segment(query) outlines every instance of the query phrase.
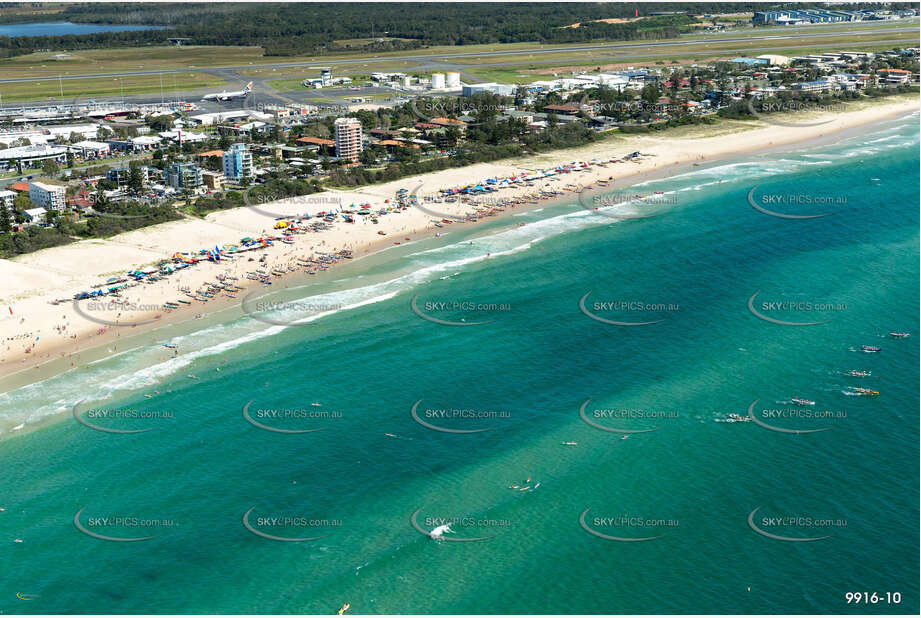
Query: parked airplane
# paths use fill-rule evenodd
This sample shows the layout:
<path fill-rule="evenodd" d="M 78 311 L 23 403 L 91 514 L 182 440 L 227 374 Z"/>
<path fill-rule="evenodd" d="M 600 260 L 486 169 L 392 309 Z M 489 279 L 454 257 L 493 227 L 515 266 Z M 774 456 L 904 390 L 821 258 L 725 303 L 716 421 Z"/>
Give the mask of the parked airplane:
<path fill-rule="evenodd" d="M 249 82 L 244 88 L 243 90 L 230 92 L 224 91 L 220 93 L 206 94 L 201 100 L 213 100 L 221 102 L 230 101 L 239 98 L 246 98 L 252 90 L 253 82 Z"/>

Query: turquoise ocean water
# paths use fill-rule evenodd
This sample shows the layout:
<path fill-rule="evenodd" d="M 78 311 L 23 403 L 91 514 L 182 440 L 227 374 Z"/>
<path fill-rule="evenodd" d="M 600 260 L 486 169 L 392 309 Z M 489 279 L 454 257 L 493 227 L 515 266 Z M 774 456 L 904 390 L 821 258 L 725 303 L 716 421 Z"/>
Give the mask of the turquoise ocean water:
<path fill-rule="evenodd" d="M 354 613 L 918 613 L 919 135 L 917 115 L 791 153 L 762 153 L 691 169 L 630 189 L 671 200 L 654 218 L 615 221 L 569 202 L 391 249 L 330 271 L 331 276 L 276 296 L 286 304 L 261 316 L 278 323 L 310 316 L 304 324 L 289 327 L 236 314 L 161 338 L 180 346 L 176 358 L 156 344 L 125 349 L 118 356 L 0 395 L 0 573 L 0 611 L 7 613 L 331 613 L 348 601 Z M 790 434 L 752 422 L 720 423 L 730 413 L 745 415 L 754 400 L 753 416 L 773 428 L 828 431 Z M 755 203 L 785 214 L 833 214 L 793 221 L 757 212 L 746 199 L 751 189 Z M 131 435 L 96 431 L 72 419 L 73 404 L 83 419 L 107 428 L 152 430 Z M 435 541 L 413 527 L 412 514 L 424 532 L 452 520 L 451 530 Z M 822 324 L 792 327 L 757 318 L 746 305 L 754 294 L 754 309 L 772 319 Z M 877 604 L 847 604 L 848 592 L 879 593 Z M 585 311 L 606 320 L 656 323 L 621 327 L 589 318 L 578 303 L 586 294 Z M 415 297 L 421 314 L 470 326 L 448 326 L 423 319 L 410 308 Z M 310 433 L 279 433 L 246 422 L 244 409 L 253 421 L 279 430 L 321 429 Z M 100 418 L 90 408 L 149 417 Z M 43 422 L 45 427 L 11 437 L 14 426 Z M 853 386 L 880 391 L 876 397 L 854 396 Z M 97 539 L 86 532 L 116 538 L 154 537 L 130 542 Z M 617 205 L 616 213 L 640 213 L 637 206 Z M 815 401 L 813 407 L 791 403 L 793 396 Z M 860 345 L 879 346 L 880 353 L 861 353 Z"/>

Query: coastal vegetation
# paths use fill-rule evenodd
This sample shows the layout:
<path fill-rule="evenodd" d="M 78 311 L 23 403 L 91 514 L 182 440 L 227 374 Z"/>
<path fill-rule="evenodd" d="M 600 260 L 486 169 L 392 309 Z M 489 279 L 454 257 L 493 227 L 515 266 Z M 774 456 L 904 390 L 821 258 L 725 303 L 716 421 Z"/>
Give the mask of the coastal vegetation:
<path fill-rule="evenodd" d="M 47 226 L 25 226 L 17 231 L 11 231 L 16 218 L 6 207 L 0 206 L 0 258 L 7 259 L 19 255 L 90 238 L 105 238 L 136 229 L 182 218 L 170 205 L 150 205 L 134 201 L 115 203 L 109 203 L 103 200 L 96 200 L 93 208 L 102 214 L 77 219 L 75 215 L 50 211 L 46 214 L 50 220 Z"/>
<path fill-rule="evenodd" d="M 282 199 L 321 192 L 323 188 L 318 179 L 307 181 L 289 178 L 275 172 L 261 185 L 243 190 L 233 190 L 212 196 L 200 197 L 194 200 L 188 210 L 193 214 L 202 216 L 210 212 L 246 206 L 248 204 L 260 204 Z"/>

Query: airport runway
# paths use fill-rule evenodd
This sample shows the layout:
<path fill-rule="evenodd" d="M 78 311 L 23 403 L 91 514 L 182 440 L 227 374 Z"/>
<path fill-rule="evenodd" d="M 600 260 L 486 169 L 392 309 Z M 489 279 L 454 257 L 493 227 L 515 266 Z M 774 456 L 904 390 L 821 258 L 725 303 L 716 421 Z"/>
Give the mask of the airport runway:
<path fill-rule="evenodd" d="M 712 37 L 693 39 L 672 39 L 631 43 L 614 43 L 583 46 L 527 48 L 513 50 L 407 55 L 399 56 L 375 56 L 335 60 L 318 57 L 306 62 L 258 64 L 195 68 L 200 72 L 212 72 L 299 67 L 315 66 L 318 62 L 331 67 L 385 61 L 412 61 L 460 59 L 474 57 L 497 57 L 515 55 L 553 54 L 584 51 L 610 51 L 678 45 L 711 45 L 717 43 L 826 38 L 839 38 L 843 36 L 917 31 L 917 26 L 874 29 L 868 27 L 830 32 L 803 32 L 747 37 Z M 154 75 L 190 72 L 189 68 L 151 71 L 116 72 L 60 76 L 59 79 L 69 80 L 76 79 Z M 3 79 L 0 83 L 30 82 L 48 80 L 49 76 Z"/>

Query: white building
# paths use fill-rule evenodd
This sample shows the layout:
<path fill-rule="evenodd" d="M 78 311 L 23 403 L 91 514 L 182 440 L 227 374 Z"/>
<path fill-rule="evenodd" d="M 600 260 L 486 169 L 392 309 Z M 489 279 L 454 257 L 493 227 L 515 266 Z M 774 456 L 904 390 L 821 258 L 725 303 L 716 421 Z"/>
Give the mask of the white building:
<path fill-rule="evenodd" d="M 515 85 L 510 85 L 498 84 L 493 82 L 467 85 L 462 86 L 462 96 L 470 96 L 487 92 L 503 96 L 509 96 L 514 95 L 517 89 Z"/>
<path fill-rule="evenodd" d="M 158 136 L 146 136 L 142 135 L 137 137 L 129 138 L 129 140 L 134 146 L 134 150 L 149 150 L 157 148 L 161 145 L 162 139 Z"/>
<path fill-rule="evenodd" d="M 76 143 L 71 146 L 71 150 L 79 152 L 82 158 L 86 159 L 106 157 L 111 153 L 109 144 L 93 141 L 85 140 Z"/>
<path fill-rule="evenodd" d="M 15 192 L 7 190 L 0 190 L 0 204 L 4 205 L 11 210 L 16 196 Z"/>
<path fill-rule="evenodd" d="M 31 126 L 9 131 L 0 132 L 0 142 L 8 145 L 17 140 L 26 139 L 33 145 L 38 145 L 61 140 L 68 140 L 75 134 L 84 139 L 96 139 L 100 128 L 96 125 L 89 124 L 87 125 L 49 125 Z"/>
<path fill-rule="evenodd" d="M 225 128 L 227 129 L 222 128 L 222 131 L 228 131 L 238 136 L 249 136 L 254 134 L 263 133 L 268 130 L 268 124 L 264 122 L 255 121 L 245 123 Z"/>
<path fill-rule="evenodd" d="M 44 208 L 48 210 L 63 211 L 65 206 L 65 196 L 66 190 L 64 186 L 38 182 L 29 182 L 29 197 L 33 204 Z"/>
<path fill-rule="evenodd" d="M 786 66 L 790 64 L 790 59 L 789 57 L 773 54 L 764 54 L 755 57 L 758 59 L 762 59 L 767 60 L 769 65 L 776 66 Z"/>
<path fill-rule="evenodd" d="M 363 147 L 362 140 L 362 127 L 360 121 L 355 118 L 337 118 L 334 123 L 335 133 L 335 144 L 337 157 L 349 159 L 353 162 L 357 162 Z"/>
<path fill-rule="evenodd" d="M 597 74 L 598 84 L 602 86 L 620 91 L 630 87 L 630 78 L 626 76 L 618 74 Z"/>
<path fill-rule="evenodd" d="M 255 120 L 266 121 L 271 119 L 271 115 L 252 110 L 236 110 L 233 111 L 209 113 L 192 116 L 188 119 L 194 124 L 201 125 L 211 125 L 238 120 L 246 120 L 250 119 Z"/>
<path fill-rule="evenodd" d="M 373 72 L 370 76 L 372 81 L 381 82 L 389 81 L 394 80 L 399 80 L 406 76 L 404 73 L 393 73 Z"/>
<path fill-rule="evenodd" d="M 191 131 L 179 130 L 171 130 L 158 133 L 159 138 L 176 142 L 189 143 L 197 143 L 205 141 L 209 138 L 205 133 L 196 133 Z"/>
<path fill-rule="evenodd" d="M 45 222 L 46 218 L 46 209 L 41 207 L 28 209 L 23 211 L 24 218 L 26 222 L 34 224 L 40 224 Z"/>
<path fill-rule="evenodd" d="M 55 137 L 62 137 L 66 139 L 70 138 L 72 134 L 76 134 L 86 139 L 93 139 L 97 138 L 99 130 L 98 125 L 92 124 L 82 124 L 78 125 L 51 125 L 42 127 L 43 132 Z"/>
<path fill-rule="evenodd" d="M 130 138 L 126 140 L 118 140 L 114 139 L 108 140 L 109 146 L 114 149 L 124 151 L 134 152 L 154 150 L 161 145 L 162 139 L 158 136 L 139 136 Z"/>
<path fill-rule="evenodd" d="M 16 166 L 17 162 L 30 167 L 39 165 L 46 160 L 51 160 L 59 164 L 66 164 L 66 157 L 67 149 L 62 147 L 43 145 L 37 146 L 25 146 L 5 149 L 0 151 L 0 169 L 14 167 Z"/>
<path fill-rule="evenodd" d="M 838 90 L 842 87 L 835 81 L 827 80 L 819 80 L 819 81 L 796 83 L 792 85 L 792 89 L 804 92 L 826 92 L 834 90 Z"/>

